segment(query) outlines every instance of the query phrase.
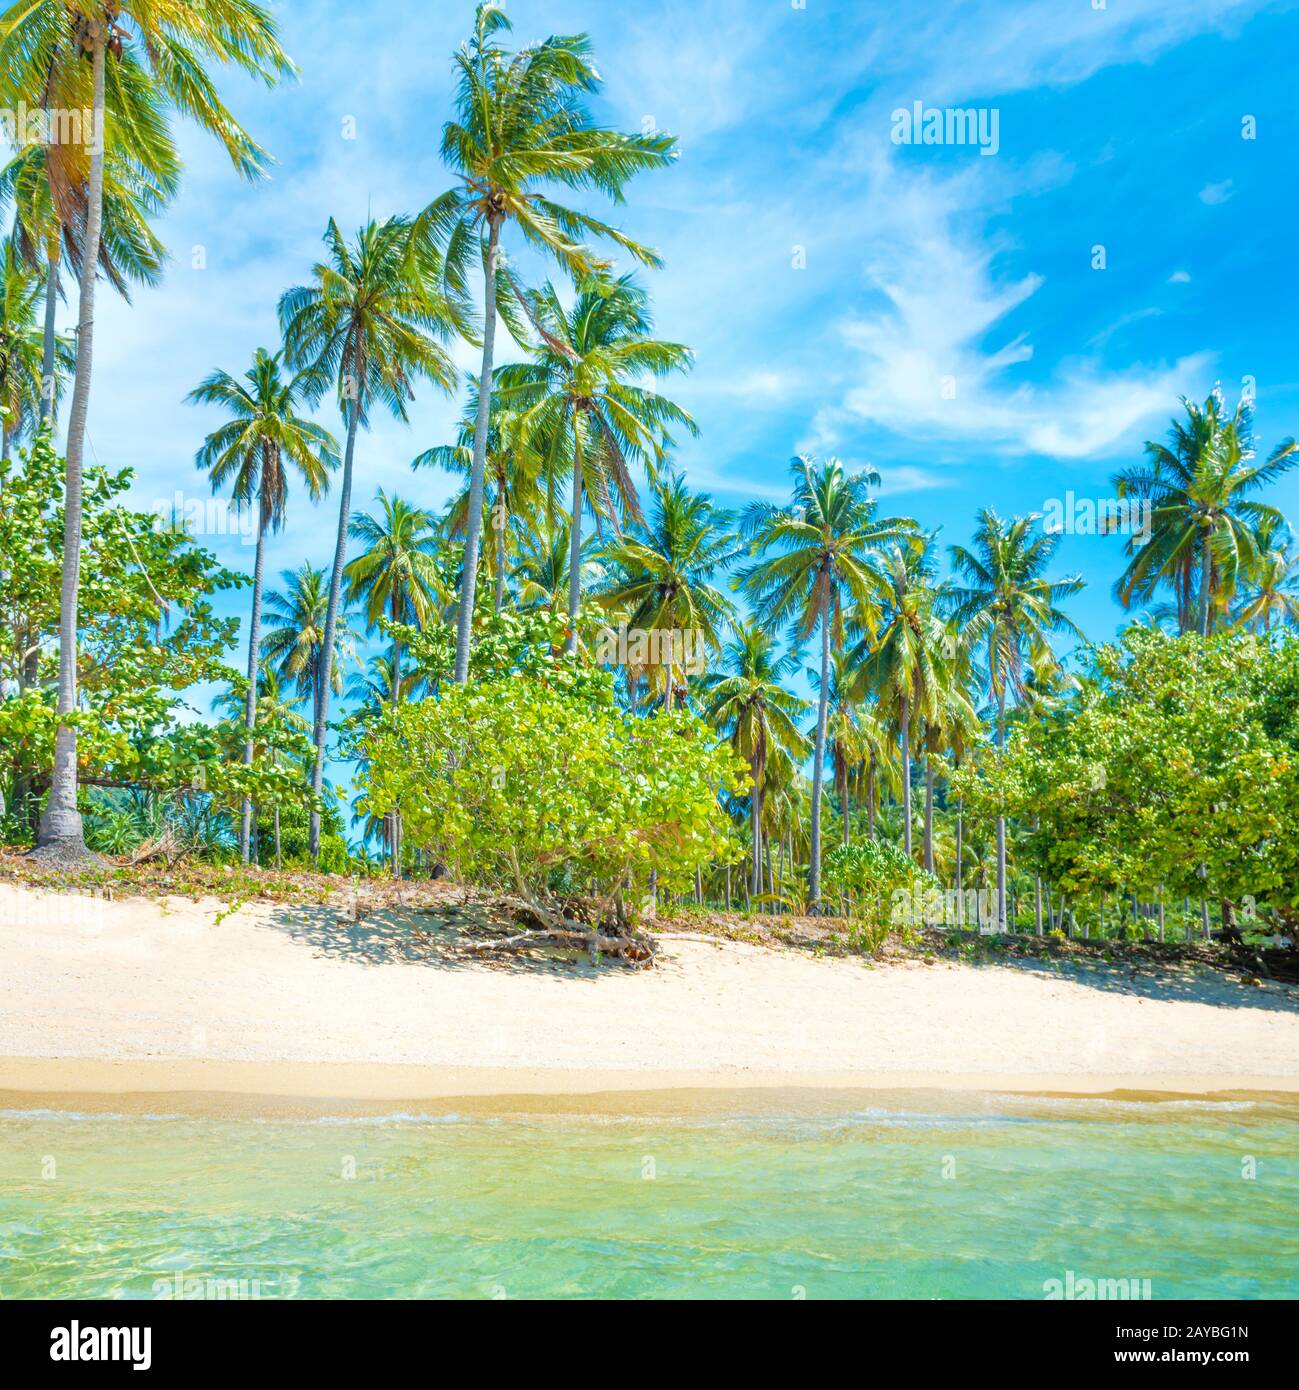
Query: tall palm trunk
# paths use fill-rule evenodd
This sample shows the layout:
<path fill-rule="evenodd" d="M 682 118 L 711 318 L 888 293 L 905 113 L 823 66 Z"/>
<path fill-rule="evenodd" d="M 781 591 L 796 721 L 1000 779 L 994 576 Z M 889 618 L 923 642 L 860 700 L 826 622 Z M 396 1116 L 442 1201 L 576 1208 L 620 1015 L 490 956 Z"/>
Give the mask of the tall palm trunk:
<path fill-rule="evenodd" d="M 1202 637 L 1207 637 L 1209 630 L 1210 600 L 1210 590 L 1212 574 L 1212 557 L 1208 531 L 1206 530 L 1202 540 L 1199 630 Z"/>
<path fill-rule="evenodd" d="M 911 766 L 909 728 L 909 697 L 904 693 L 901 698 L 900 716 L 901 720 L 901 751 L 903 786 L 904 851 L 909 858 L 912 853 L 911 786 Z"/>
<path fill-rule="evenodd" d="M 402 833 L 400 812 L 395 806 L 389 814 L 391 834 L 392 865 L 394 876 L 401 878 L 401 843 Z M 394 635 L 393 644 L 393 664 L 390 703 L 395 712 L 400 706 L 401 674 L 401 643 Z M 393 623 L 400 623 L 404 610 L 404 603 L 400 594 L 394 591 L 391 604 Z"/>
<path fill-rule="evenodd" d="M 821 615 L 821 671 L 813 773 L 809 878 L 809 900 L 811 910 L 815 911 L 821 896 L 821 805 L 828 710 L 831 646 L 831 618 L 830 605 L 827 600 Z"/>
<path fill-rule="evenodd" d="M 340 500 L 339 521 L 323 638 L 316 678 L 317 692 L 314 738 L 315 750 L 312 777 L 313 804 L 310 811 L 309 850 L 314 863 L 319 859 L 321 825 L 320 803 L 323 792 L 323 766 L 330 699 L 332 691 L 335 639 L 343 573 L 345 562 L 356 437 L 359 423 L 360 383 L 358 378 L 357 397 L 347 402 L 348 425 Z"/>
<path fill-rule="evenodd" d="M 260 637 L 265 549 L 265 507 L 260 505 L 255 556 L 247 670 L 248 680 L 245 709 L 245 726 L 247 734 L 243 750 L 243 765 L 249 767 L 253 764 L 254 748 L 253 734 L 256 726 L 257 677 Z M 246 795 L 242 801 L 240 840 L 241 861 L 245 864 L 249 864 L 252 820 L 252 800 Z M 263 479 L 265 479 L 266 462 L 264 458 L 263 465 Z"/>
<path fill-rule="evenodd" d="M 577 650 L 577 616 L 580 605 L 581 576 L 580 571 L 582 504 L 583 491 L 582 460 L 580 440 L 576 420 L 574 426 L 574 464 L 573 475 L 569 565 L 570 563 L 568 606 L 569 630 L 565 649 L 571 654 Z M 669 689 L 671 684 L 671 677 L 669 672 Z"/>
<path fill-rule="evenodd" d="M 868 834 L 871 839 L 875 838 L 877 805 L 877 774 L 876 755 L 873 751 L 870 755 L 867 789 L 867 808 Z"/>
<path fill-rule="evenodd" d="M 923 857 L 925 870 L 932 874 L 934 865 L 933 844 L 934 777 L 933 764 L 927 760 L 925 772 L 925 797 Z"/>
<path fill-rule="evenodd" d="M 491 217 L 485 269 L 483 347 L 479 386 L 479 402 L 476 416 L 460 600 L 457 623 L 457 643 L 454 680 L 459 684 L 468 683 L 470 647 L 481 532 L 487 445 L 493 384 L 494 343 L 496 326 L 496 281 L 499 256 L 500 221 Z"/>
<path fill-rule="evenodd" d="M 503 499 L 504 489 L 498 485 L 497 494 L 497 507 L 493 514 L 493 518 L 496 543 L 496 567 L 494 605 L 494 612 L 499 614 L 503 609 L 506 550 L 505 541 L 506 518 Z"/>
<path fill-rule="evenodd" d="M 751 835 L 753 849 L 751 875 L 751 890 L 754 895 L 761 894 L 761 871 L 760 850 L 761 834 L 760 830 L 762 805 L 760 775 L 761 769 L 759 755 L 756 748 L 752 760 L 753 790 L 751 796 Z"/>
<path fill-rule="evenodd" d="M 839 784 L 842 818 L 842 843 L 848 846 L 850 839 L 850 809 L 848 783 L 848 775 L 846 759 L 836 757 L 836 774 Z"/>
<path fill-rule="evenodd" d="M 997 909 L 997 932 L 1004 934 L 1007 929 L 1006 872 L 1006 850 L 1005 817 L 999 814 L 996 821 L 997 879 L 998 904 Z M 1004 684 L 998 693 L 998 724 L 997 739 L 999 751 L 1004 747 L 1005 719 L 1005 691 Z"/>
<path fill-rule="evenodd" d="M 42 426 L 50 418 L 53 410 L 55 376 L 54 371 L 56 339 L 56 312 L 60 284 L 59 269 L 61 257 L 61 248 L 57 236 L 52 238 L 47 247 L 47 280 L 44 313 L 42 355 L 42 384 L 39 419 Z"/>
<path fill-rule="evenodd" d="M 93 125 L 86 220 L 82 248 L 75 378 L 70 410 L 66 454 L 65 516 L 59 633 L 58 714 L 61 719 L 75 712 L 77 698 L 78 597 L 82 515 L 82 463 L 93 361 L 94 304 L 103 204 L 106 30 L 102 22 L 90 21 L 87 26 L 91 42 Z M 51 789 L 38 833 L 38 851 L 51 858 L 75 861 L 86 858 L 81 817 L 77 809 L 77 735 L 73 725 L 61 721 L 57 729 Z"/>

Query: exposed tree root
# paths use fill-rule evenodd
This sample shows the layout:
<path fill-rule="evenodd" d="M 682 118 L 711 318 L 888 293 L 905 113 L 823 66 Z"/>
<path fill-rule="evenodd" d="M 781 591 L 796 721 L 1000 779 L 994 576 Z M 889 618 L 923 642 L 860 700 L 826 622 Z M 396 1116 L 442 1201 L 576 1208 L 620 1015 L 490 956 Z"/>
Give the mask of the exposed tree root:
<path fill-rule="evenodd" d="M 535 923 L 533 928 L 502 938 L 469 943 L 465 949 L 476 952 L 513 953 L 548 945 L 584 949 L 595 961 L 601 956 L 611 956 L 627 964 L 640 968 L 652 966 L 656 952 L 651 940 L 630 931 L 624 920 L 618 923 L 615 935 L 600 931 L 598 910 L 596 924 L 589 924 L 569 915 L 556 913 L 529 898 L 509 897 L 497 901 L 517 921 Z"/>

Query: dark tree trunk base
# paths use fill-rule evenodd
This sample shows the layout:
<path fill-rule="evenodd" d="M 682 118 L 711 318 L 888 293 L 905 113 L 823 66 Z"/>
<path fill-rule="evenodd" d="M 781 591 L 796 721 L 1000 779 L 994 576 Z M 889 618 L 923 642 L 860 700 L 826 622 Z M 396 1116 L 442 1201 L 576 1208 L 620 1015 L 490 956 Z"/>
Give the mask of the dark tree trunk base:
<path fill-rule="evenodd" d="M 88 849 L 80 837 L 57 838 L 34 848 L 27 855 L 28 860 L 40 866 L 60 871 L 82 871 L 102 867 L 104 862 L 99 855 Z"/>

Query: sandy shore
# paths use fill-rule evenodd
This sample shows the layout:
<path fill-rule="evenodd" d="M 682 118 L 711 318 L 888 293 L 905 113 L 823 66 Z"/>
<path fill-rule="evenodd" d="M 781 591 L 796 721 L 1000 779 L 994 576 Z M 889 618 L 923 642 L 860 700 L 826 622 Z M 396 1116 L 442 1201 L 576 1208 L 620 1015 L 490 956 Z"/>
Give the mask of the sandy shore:
<path fill-rule="evenodd" d="M 1070 1093 L 1299 1093 L 1299 991 L 1274 985 L 1247 987 L 1214 971 L 1180 972 L 1123 967 L 1064 968 L 1042 963 L 988 966 L 906 963 L 884 965 L 684 937 L 665 938 L 664 960 L 655 971 L 454 960 L 418 940 L 421 919 L 384 916 L 356 924 L 321 908 L 225 907 L 215 901 L 86 900 L 0 886 L 0 1091 L 52 1097 L 208 1094 L 373 1100 L 808 1087 L 849 1091 L 930 1087 Z"/>

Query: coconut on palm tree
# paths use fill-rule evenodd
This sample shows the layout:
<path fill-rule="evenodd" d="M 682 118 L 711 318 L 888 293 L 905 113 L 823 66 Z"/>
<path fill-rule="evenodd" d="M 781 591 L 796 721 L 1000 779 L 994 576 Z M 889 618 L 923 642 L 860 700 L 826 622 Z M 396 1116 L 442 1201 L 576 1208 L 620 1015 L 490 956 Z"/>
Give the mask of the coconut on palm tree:
<path fill-rule="evenodd" d="M 449 394 L 456 379 L 455 368 L 441 343 L 454 328 L 454 316 L 411 256 L 411 224 L 396 216 L 381 223 L 370 221 L 349 244 L 331 217 L 326 229 L 327 260 L 314 265 L 310 284 L 285 291 L 278 308 L 289 361 L 310 372 L 317 397 L 332 385 L 346 428 L 338 523 L 322 652 L 331 660 L 345 565 L 356 442 L 359 427 L 368 426 L 371 410 L 378 404 L 405 423 L 416 380 L 425 379 Z M 319 700 L 312 787 L 318 802 L 323 786 L 324 754 L 332 679 L 327 672 L 318 683 Z M 319 856 L 320 810 L 317 803 L 310 814 L 310 848 L 313 859 Z"/>
<path fill-rule="evenodd" d="M 261 653 L 261 618 L 266 536 L 280 530 L 286 520 L 290 466 L 301 476 L 314 503 L 327 491 L 330 471 L 338 465 L 338 446 L 327 430 L 298 413 L 307 387 L 302 373 L 285 377 L 282 351 L 273 354 L 259 348 L 241 381 L 222 370 L 214 371 L 186 397 L 191 403 L 218 407 L 231 418 L 208 435 L 196 456 L 196 466 L 208 473 L 214 493 L 228 486 L 235 505 L 256 507 L 256 537 L 247 667 L 245 766 L 253 762 L 253 733 L 256 723 L 256 675 Z M 244 863 L 249 862 L 252 801 L 243 799 L 239 848 Z"/>
<path fill-rule="evenodd" d="M 1183 397 L 1186 419 L 1172 422 L 1168 444 L 1146 442 L 1146 464 L 1119 472 L 1112 480 L 1119 498 L 1149 506 L 1149 534 L 1130 534 L 1125 549 L 1130 561 L 1114 587 L 1117 600 L 1125 607 L 1149 601 L 1162 585 L 1173 588 L 1181 632 L 1195 628 L 1204 637 L 1212 628 L 1214 610 L 1225 611 L 1239 578 L 1258 562 L 1257 528 L 1266 523 L 1275 527 L 1281 520 L 1279 511 L 1250 497 L 1299 463 L 1299 448 L 1293 438 L 1284 440 L 1262 464 L 1254 464 L 1252 403 L 1243 398 L 1229 415 L 1220 389 L 1216 388 L 1201 407 Z"/>
<path fill-rule="evenodd" d="M 37 855 L 52 862 L 74 864 L 87 858 L 77 802 L 76 728 L 68 719 L 77 705 L 77 604 L 81 549 L 82 466 L 93 358 L 95 285 L 100 260 L 108 118 L 120 112 L 107 104 L 107 91 L 137 69 L 147 80 L 161 107 L 179 110 L 221 140 L 240 174 L 253 178 L 264 170 L 265 156 L 220 101 L 203 68 L 207 62 L 232 63 L 271 84 L 295 69 L 280 45 L 274 19 L 252 0 L 211 0 L 200 8 L 185 0 L 87 0 L 74 6 L 55 0 L 19 0 L 0 17 L 0 69 L 6 74 L 0 95 L 20 97 L 49 110 L 91 113 L 91 130 L 79 140 L 52 142 L 67 186 L 86 189 L 84 225 L 80 239 L 80 279 L 75 377 L 70 406 L 66 452 L 65 525 L 59 644 L 58 725 L 50 793 L 38 835 Z"/>
<path fill-rule="evenodd" d="M 502 236 L 511 226 L 533 249 L 558 262 L 578 284 L 606 272 L 609 263 L 595 256 L 586 243 L 593 236 L 609 241 L 646 265 L 658 265 L 658 256 L 613 226 L 547 197 L 547 188 L 600 192 L 621 203 L 625 186 L 636 173 L 670 163 L 676 141 L 667 135 L 628 135 L 598 126 L 583 101 L 600 86 L 587 36 L 552 36 L 511 53 L 499 41 L 511 25 L 502 10 L 488 0 L 477 6 L 473 35 L 454 57 L 458 75 L 457 118 L 444 125 L 442 159 L 458 176 L 458 184 L 426 207 L 417 224 L 421 236 L 445 243 L 444 282 L 447 294 L 463 304 L 469 302 L 471 269 L 480 265 L 483 272 L 482 360 L 474 438 L 457 637 L 455 679 L 467 682 L 480 541 L 489 418 L 494 392 L 494 345 L 498 310 L 521 342 L 527 335 L 518 313 L 519 286 L 502 257 Z"/>
<path fill-rule="evenodd" d="M 972 547 L 951 546 L 949 552 L 956 577 L 944 590 L 951 617 L 970 649 L 985 648 L 987 689 L 996 706 L 996 735 L 998 748 L 1004 746 L 1008 697 L 1024 698 L 1030 672 L 1043 679 L 1059 665 L 1049 637 L 1062 633 L 1084 640 L 1078 628 L 1057 605 L 1085 587 L 1081 576 L 1052 580 L 1045 576 L 1058 544 L 1058 536 L 1041 531 L 1038 513 L 1005 521 L 990 509 L 981 509 Z M 997 856 L 997 931 L 1006 931 L 1006 836 L 1004 816 L 998 816 L 996 834 Z"/>
<path fill-rule="evenodd" d="M 913 545 L 916 525 L 908 519 L 877 517 L 878 504 L 866 490 L 879 477 L 871 473 L 846 474 L 839 460 L 831 458 L 818 465 L 811 458 L 797 457 L 790 464 L 794 487 L 789 509 L 754 503 L 745 514 L 744 527 L 759 557 L 743 574 L 743 584 L 754 601 L 761 620 L 778 630 L 792 623 L 799 644 L 820 628 L 820 685 L 813 766 L 809 899 L 814 911 L 820 899 L 821 811 L 832 651 L 844 648 L 845 610 L 851 606 L 857 624 L 869 628 L 877 620 L 887 586 L 882 549 L 892 542 Z"/>

